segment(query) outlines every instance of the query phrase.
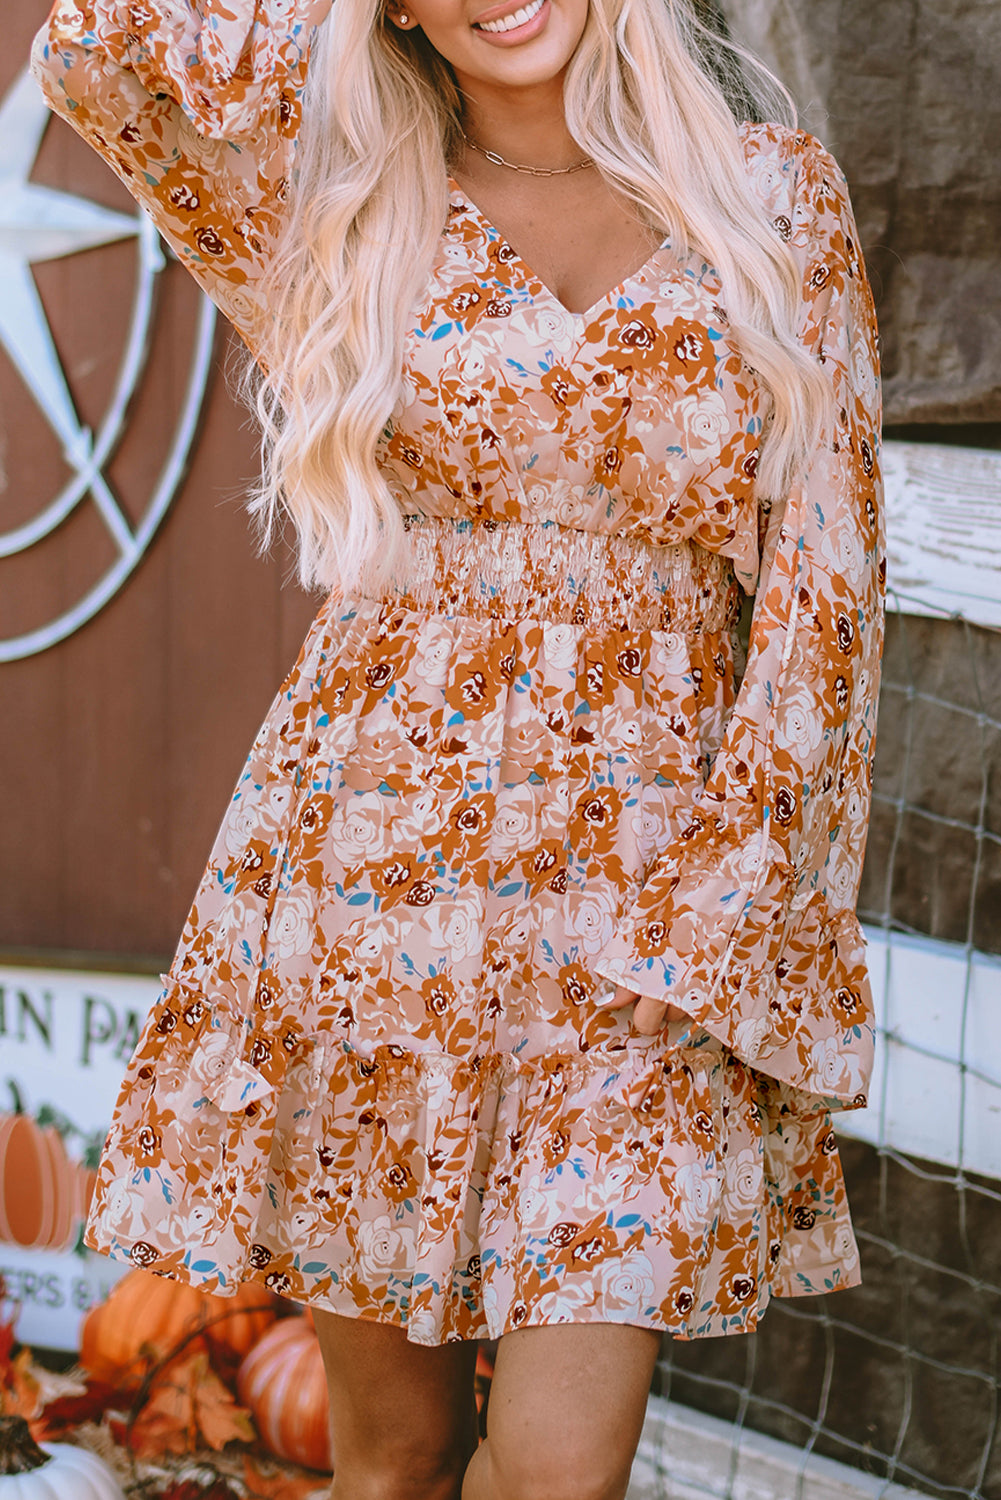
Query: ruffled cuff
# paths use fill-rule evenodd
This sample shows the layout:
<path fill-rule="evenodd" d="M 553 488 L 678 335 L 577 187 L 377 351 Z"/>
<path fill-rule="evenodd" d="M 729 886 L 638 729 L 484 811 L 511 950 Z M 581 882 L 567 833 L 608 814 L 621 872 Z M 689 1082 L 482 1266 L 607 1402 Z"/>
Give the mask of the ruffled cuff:
<path fill-rule="evenodd" d="M 863 1106 L 875 1035 L 862 931 L 852 911 L 832 909 L 819 891 L 796 892 L 796 874 L 763 825 L 749 830 L 710 817 L 692 824 L 659 861 L 631 910 L 592 964 L 595 971 L 608 981 L 681 1009 L 747 1065 L 812 1096 L 827 1109 Z"/>
<path fill-rule="evenodd" d="M 132 70 L 149 95 L 166 95 L 178 103 L 200 134 L 209 138 L 232 139 L 251 134 L 278 102 L 285 83 L 293 76 L 300 87 L 312 29 L 329 9 L 329 0 L 297 0 L 291 5 L 280 0 L 199 0 L 180 4 L 172 0 L 91 0 L 84 4 L 58 4 L 49 23 L 49 43 L 54 47 L 78 45 L 88 34 L 96 38 L 102 51 L 115 65 Z"/>

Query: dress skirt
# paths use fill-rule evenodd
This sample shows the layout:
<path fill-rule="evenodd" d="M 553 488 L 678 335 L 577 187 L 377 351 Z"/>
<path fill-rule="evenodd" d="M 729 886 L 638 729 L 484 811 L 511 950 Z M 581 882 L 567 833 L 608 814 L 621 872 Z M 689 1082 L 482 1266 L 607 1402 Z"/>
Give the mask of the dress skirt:
<path fill-rule="evenodd" d="M 591 969 L 660 850 L 684 828 L 720 741 L 735 694 L 733 627 L 739 598 L 730 562 L 687 541 L 669 546 L 554 524 L 419 517 L 408 520 L 408 582 L 382 597 L 329 598 L 257 736 L 225 817 L 162 993 L 128 1068 L 93 1198 L 87 1244 L 218 1293 L 254 1278 L 295 1301 L 401 1326 L 417 1344 L 498 1336 L 515 1327 L 571 1321 L 627 1322 L 690 1337 L 751 1329 L 773 1292 L 817 1291 L 857 1280 L 857 1259 L 829 1117 L 818 1102 L 753 1070 L 699 1025 L 674 1022 L 653 1038 L 633 1031 L 630 1011 L 600 1008 L 611 987 Z"/>

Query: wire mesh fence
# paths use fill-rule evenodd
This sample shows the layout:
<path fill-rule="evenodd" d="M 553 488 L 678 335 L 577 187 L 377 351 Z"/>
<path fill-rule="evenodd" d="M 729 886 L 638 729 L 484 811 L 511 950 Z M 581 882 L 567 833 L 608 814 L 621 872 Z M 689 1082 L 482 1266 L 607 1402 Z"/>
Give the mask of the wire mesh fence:
<path fill-rule="evenodd" d="M 859 912 L 869 931 L 880 1040 L 872 1101 L 865 1115 L 841 1121 L 842 1153 L 862 1259 L 863 1285 L 830 1297 L 773 1302 L 758 1332 L 745 1338 L 668 1344 L 658 1372 L 660 1394 L 731 1423 L 733 1463 L 729 1481 L 711 1493 L 741 1500 L 750 1491 L 736 1480 L 741 1438 L 756 1430 L 796 1445 L 798 1497 L 814 1454 L 838 1459 L 871 1477 L 867 1492 L 887 1495 L 897 1486 L 964 1500 L 1001 1500 L 1001 959 L 1001 735 L 1001 634 L 960 620 L 917 618 L 895 610 L 888 618 L 872 826 Z M 672 1492 L 665 1458 L 664 1494 Z"/>

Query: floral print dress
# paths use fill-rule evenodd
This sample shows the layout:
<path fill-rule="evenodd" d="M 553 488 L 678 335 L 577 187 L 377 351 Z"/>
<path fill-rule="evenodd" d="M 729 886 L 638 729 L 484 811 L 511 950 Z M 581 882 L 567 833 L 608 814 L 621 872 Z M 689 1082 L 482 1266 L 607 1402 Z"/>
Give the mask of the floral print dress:
<path fill-rule="evenodd" d="M 665 245 L 583 314 L 568 312 L 453 181 L 437 261 L 407 338 L 402 392 L 377 457 L 407 520 L 411 569 L 385 597 L 332 596 L 323 607 L 248 756 L 159 1000 L 130 1063 L 106 1147 L 87 1232 L 90 1246 L 217 1292 L 253 1277 L 296 1301 L 399 1325 L 419 1344 L 500 1335 L 515 1327 L 579 1319 L 631 1323 L 691 1337 L 752 1329 L 769 1299 L 854 1284 L 859 1268 L 829 1111 L 863 1104 L 874 1036 L 862 941 L 853 911 L 865 839 L 881 632 L 878 382 L 872 306 L 841 172 L 811 137 L 767 124 L 741 130 L 749 180 L 802 270 L 800 336 L 834 386 L 837 430 L 788 500 L 764 513 L 753 492 L 766 398 L 734 342 L 714 267 Z M 293 155 L 309 38 L 324 0 L 59 0 L 35 47 L 35 69 L 50 102 L 106 157 L 210 295 L 253 345 L 258 280 L 276 231 Z M 599 1004 L 616 983 L 675 1005 L 687 1016 L 650 1038 Z M 733 635 L 741 594 L 757 595 L 740 690 Z"/>

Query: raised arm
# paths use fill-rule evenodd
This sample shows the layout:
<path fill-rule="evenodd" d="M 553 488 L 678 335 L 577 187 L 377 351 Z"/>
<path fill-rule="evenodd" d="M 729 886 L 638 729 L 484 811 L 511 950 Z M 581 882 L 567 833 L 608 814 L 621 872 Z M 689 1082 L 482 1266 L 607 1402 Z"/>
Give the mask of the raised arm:
<path fill-rule="evenodd" d="M 777 218 L 803 268 L 802 340 L 830 377 L 836 414 L 834 430 L 804 480 L 772 515 L 755 607 L 747 669 L 717 759 L 688 826 L 656 861 L 626 918 L 594 964 L 598 972 L 621 986 L 681 1008 L 752 1066 L 834 1105 L 861 1102 L 872 1060 L 872 1017 L 861 935 L 854 913 L 866 835 L 882 629 L 883 557 L 878 465 L 880 404 L 874 313 L 844 179 L 834 160 L 810 136 L 791 137 L 796 176 L 792 208 Z"/>
<path fill-rule="evenodd" d="M 64 118 L 106 159 L 191 272 L 252 346 L 258 315 L 256 287 L 276 232 L 292 162 L 312 31 L 330 8 L 328 0 L 58 0 L 33 48 L 33 70 L 51 107 Z"/>

